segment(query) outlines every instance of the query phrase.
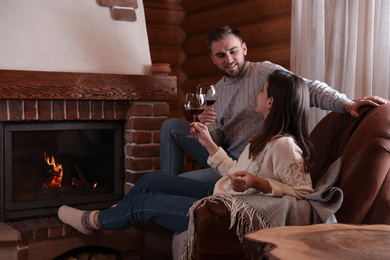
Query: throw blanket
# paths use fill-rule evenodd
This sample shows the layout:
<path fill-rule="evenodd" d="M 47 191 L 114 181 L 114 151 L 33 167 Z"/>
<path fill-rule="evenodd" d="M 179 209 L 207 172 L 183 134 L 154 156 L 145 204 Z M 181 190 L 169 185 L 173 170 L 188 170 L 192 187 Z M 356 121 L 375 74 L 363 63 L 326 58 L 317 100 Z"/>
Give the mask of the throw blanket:
<path fill-rule="evenodd" d="M 180 259 L 194 259 L 194 243 L 195 239 L 194 228 L 194 212 L 195 208 L 204 206 L 206 202 L 222 201 L 231 213 L 231 223 L 230 228 L 237 224 L 236 232 L 240 240 L 244 239 L 244 234 L 251 231 L 267 228 L 290 225 L 308 225 L 322 223 L 337 223 L 334 213 L 340 208 L 343 198 L 343 194 L 340 188 L 333 186 L 339 175 L 342 164 L 342 158 L 339 158 L 333 163 L 319 181 L 316 186 L 313 193 L 309 195 L 303 200 L 299 200 L 292 196 L 276 197 L 253 195 L 242 195 L 220 194 L 207 197 L 196 202 L 191 208 L 189 212 L 190 219 L 188 232 L 184 232 L 178 236 L 185 237 L 186 241 L 182 249 Z"/>

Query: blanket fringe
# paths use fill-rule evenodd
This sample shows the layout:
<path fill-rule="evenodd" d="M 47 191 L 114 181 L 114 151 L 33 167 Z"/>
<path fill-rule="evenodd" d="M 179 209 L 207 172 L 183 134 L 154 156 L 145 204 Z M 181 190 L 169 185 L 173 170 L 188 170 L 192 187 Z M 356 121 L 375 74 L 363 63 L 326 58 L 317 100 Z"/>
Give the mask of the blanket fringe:
<path fill-rule="evenodd" d="M 229 194 L 217 194 L 200 200 L 194 203 L 190 209 L 188 214 L 189 216 L 188 237 L 183 248 L 181 253 L 180 260 L 194 259 L 195 236 L 194 215 L 194 210 L 199 207 L 203 207 L 208 202 L 216 203 L 221 200 L 230 212 L 230 229 L 237 223 L 236 229 L 236 233 L 241 243 L 242 242 L 245 234 L 251 231 L 256 230 L 270 228 L 271 226 L 258 212 L 254 207 L 250 205 L 242 199 L 240 197 Z"/>

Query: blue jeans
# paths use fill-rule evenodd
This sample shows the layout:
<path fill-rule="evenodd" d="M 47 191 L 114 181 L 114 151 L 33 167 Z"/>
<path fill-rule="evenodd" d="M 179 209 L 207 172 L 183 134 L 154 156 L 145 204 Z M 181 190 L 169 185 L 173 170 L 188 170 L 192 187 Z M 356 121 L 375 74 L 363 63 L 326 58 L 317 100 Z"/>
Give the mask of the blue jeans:
<path fill-rule="evenodd" d="M 168 229 L 179 233 L 188 229 L 189 218 L 187 215 L 194 202 L 202 198 L 212 195 L 214 187 L 214 183 L 210 182 L 206 183 L 177 176 L 160 173 L 149 173 L 142 177 L 118 204 L 114 207 L 101 211 L 98 217 L 100 228 L 107 230 L 115 230 L 122 229 L 142 223 L 147 220 L 153 220 Z"/>

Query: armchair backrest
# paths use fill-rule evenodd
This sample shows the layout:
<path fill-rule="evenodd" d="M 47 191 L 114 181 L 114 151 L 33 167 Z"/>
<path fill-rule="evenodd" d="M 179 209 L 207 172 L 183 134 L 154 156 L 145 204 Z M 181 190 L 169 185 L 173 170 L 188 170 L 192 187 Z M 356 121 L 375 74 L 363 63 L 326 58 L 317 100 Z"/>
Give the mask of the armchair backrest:
<path fill-rule="evenodd" d="M 333 112 L 324 117 L 312 131 L 311 138 L 314 148 L 314 153 L 312 169 L 313 186 L 321 176 L 337 158 L 343 157 L 343 167 L 338 180 L 335 185 L 341 188 L 344 194 L 344 201 L 336 216 L 339 222 L 351 224 L 390 224 L 390 179 L 389 175 L 390 167 L 390 103 L 375 108 L 369 107 L 364 107 L 359 111 L 361 116 L 357 119 L 345 114 L 341 114 Z"/>

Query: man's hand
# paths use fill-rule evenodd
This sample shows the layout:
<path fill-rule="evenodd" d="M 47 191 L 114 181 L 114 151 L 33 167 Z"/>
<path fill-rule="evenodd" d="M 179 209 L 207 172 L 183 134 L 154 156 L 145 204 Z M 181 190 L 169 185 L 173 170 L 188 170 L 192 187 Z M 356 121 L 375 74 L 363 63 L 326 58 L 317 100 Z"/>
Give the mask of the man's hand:
<path fill-rule="evenodd" d="M 207 106 L 206 105 L 204 112 L 203 112 L 199 115 L 198 116 L 199 121 L 207 126 L 208 126 L 213 122 L 216 120 L 216 114 L 213 110 L 213 107 Z"/>
<path fill-rule="evenodd" d="M 361 107 L 366 105 L 375 106 L 379 106 L 388 102 L 390 101 L 383 98 L 375 96 L 368 96 L 370 97 L 366 97 L 359 99 L 354 100 L 354 103 L 351 102 L 346 104 L 344 107 L 344 110 L 352 116 L 356 118 L 359 117 L 358 110 Z"/>

